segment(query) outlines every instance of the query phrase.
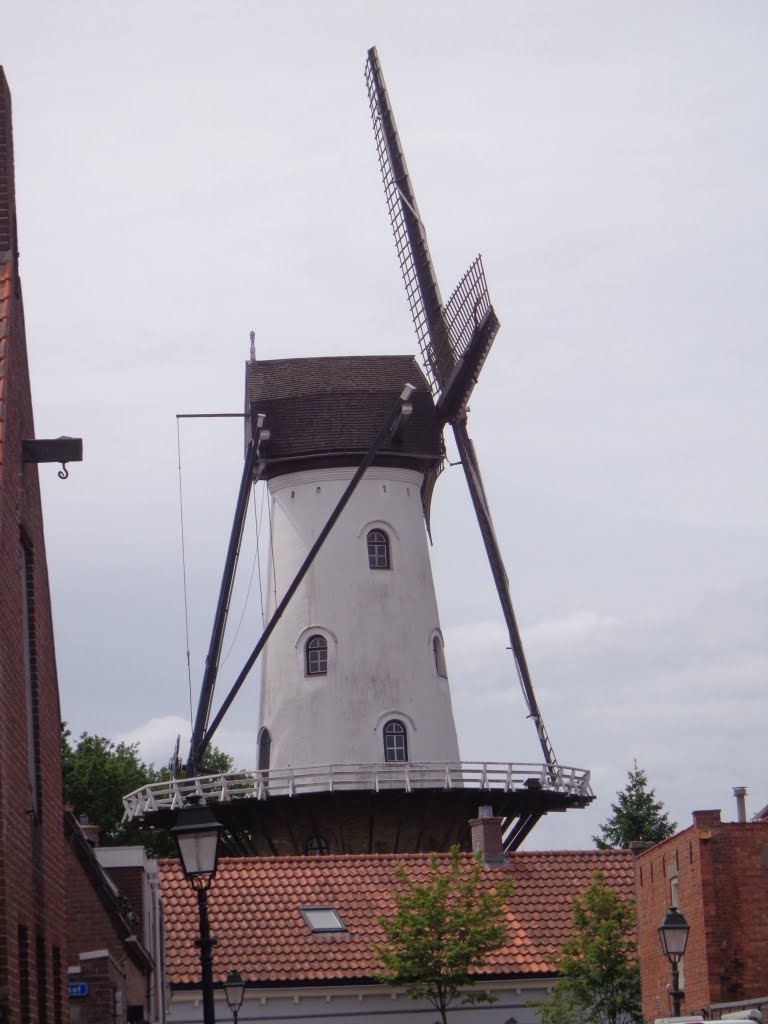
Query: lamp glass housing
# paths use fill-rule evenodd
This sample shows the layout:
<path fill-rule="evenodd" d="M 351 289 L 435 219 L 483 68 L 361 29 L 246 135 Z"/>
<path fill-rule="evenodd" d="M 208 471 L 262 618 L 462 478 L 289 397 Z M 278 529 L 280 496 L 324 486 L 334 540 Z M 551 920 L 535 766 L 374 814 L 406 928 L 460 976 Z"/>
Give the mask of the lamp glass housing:
<path fill-rule="evenodd" d="M 244 997 L 245 988 L 245 984 L 238 971 L 231 971 L 227 976 L 224 986 L 227 1003 L 231 1011 L 238 1011 L 242 1005 Z"/>
<path fill-rule="evenodd" d="M 170 830 L 176 841 L 185 874 L 190 879 L 205 877 L 212 878 L 215 873 L 217 864 L 219 834 L 223 827 L 206 805 L 194 805 L 182 809 L 178 817 L 176 826 Z"/>
<path fill-rule="evenodd" d="M 670 961 L 677 962 L 682 958 L 686 948 L 689 931 L 689 926 L 683 915 L 674 907 L 670 907 L 661 924 L 657 929 L 662 949 L 665 955 Z"/>

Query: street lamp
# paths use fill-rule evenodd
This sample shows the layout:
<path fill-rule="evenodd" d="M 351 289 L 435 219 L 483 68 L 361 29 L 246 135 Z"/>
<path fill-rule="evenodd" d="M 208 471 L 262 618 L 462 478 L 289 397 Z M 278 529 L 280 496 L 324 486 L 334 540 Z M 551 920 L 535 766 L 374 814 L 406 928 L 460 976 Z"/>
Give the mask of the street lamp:
<path fill-rule="evenodd" d="M 195 943 L 200 949 L 202 991 L 203 997 L 203 1024 L 216 1024 L 213 985 L 212 948 L 217 942 L 210 935 L 207 908 L 207 891 L 216 872 L 219 834 L 223 827 L 206 805 L 199 803 L 199 797 L 192 797 L 179 812 L 176 825 L 170 830 L 177 844 L 185 875 L 197 893 L 199 916 L 199 938 Z"/>
<path fill-rule="evenodd" d="M 243 1002 L 245 990 L 245 984 L 238 971 L 230 971 L 224 983 L 225 992 L 228 1005 L 232 1013 L 234 1024 L 237 1024 L 238 1014 Z"/>
<path fill-rule="evenodd" d="M 679 989 L 679 963 L 685 951 L 689 932 L 689 926 L 683 915 L 673 905 L 667 912 L 663 921 L 657 929 L 662 950 L 672 966 L 672 988 L 670 994 L 673 1001 L 674 1016 L 679 1017 L 681 1013 L 681 1002 L 684 992 Z"/>

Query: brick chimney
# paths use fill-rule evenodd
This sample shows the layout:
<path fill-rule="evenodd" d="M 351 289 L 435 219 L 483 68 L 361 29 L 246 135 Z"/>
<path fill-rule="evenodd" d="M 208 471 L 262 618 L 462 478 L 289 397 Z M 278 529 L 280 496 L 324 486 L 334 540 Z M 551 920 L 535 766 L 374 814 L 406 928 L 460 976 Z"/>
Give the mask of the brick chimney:
<path fill-rule="evenodd" d="M 484 865 L 493 866 L 499 866 L 505 864 L 505 859 L 502 846 L 502 818 L 493 816 L 492 807 L 486 805 L 479 808 L 478 818 L 470 820 L 472 843 L 472 852 L 475 854 L 481 851 Z"/>
<path fill-rule="evenodd" d="M 692 812 L 693 822 L 694 826 L 704 829 L 715 827 L 721 825 L 721 812 L 719 808 L 715 810 L 700 810 Z"/>
<path fill-rule="evenodd" d="M 641 853 L 655 845 L 655 843 L 650 841 L 632 840 L 629 844 L 629 850 L 635 856 Z"/>
<path fill-rule="evenodd" d="M 89 823 L 89 817 L 86 813 L 80 815 L 78 821 L 80 828 L 91 847 L 98 847 L 100 843 L 100 829 L 98 825 Z"/>

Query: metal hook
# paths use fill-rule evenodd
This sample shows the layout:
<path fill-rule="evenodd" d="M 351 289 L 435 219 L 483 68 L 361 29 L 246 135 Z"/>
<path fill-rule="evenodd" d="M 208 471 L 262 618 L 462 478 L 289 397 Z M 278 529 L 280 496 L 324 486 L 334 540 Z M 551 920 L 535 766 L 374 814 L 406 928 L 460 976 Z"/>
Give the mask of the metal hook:
<path fill-rule="evenodd" d="M 69 473 L 66 467 L 67 463 L 62 463 L 62 468 L 58 472 L 58 476 L 61 480 L 65 480 L 69 477 Z"/>

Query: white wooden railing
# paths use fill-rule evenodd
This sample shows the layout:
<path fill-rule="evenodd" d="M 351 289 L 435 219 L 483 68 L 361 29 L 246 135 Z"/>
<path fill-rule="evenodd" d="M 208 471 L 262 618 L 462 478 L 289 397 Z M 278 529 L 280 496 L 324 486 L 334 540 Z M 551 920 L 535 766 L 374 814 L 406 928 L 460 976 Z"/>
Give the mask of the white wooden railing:
<path fill-rule="evenodd" d="M 123 797 L 124 821 L 128 822 L 160 810 L 175 810 L 181 808 L 188 797 L 196 795 L 206 802 L 225 802 L 248 799 L 266 800 L 270 798 L 325 792 L 400 790 L 406 792 L 419 789 L 455 789 L 509 791 L 537 789 L 591 800 L 590 772 L 578 768 L 527 763 L 472 762 L 400 762 L 356 765 L 342 764 L 231 773 L 165 781 L 144 786 Z"/>

